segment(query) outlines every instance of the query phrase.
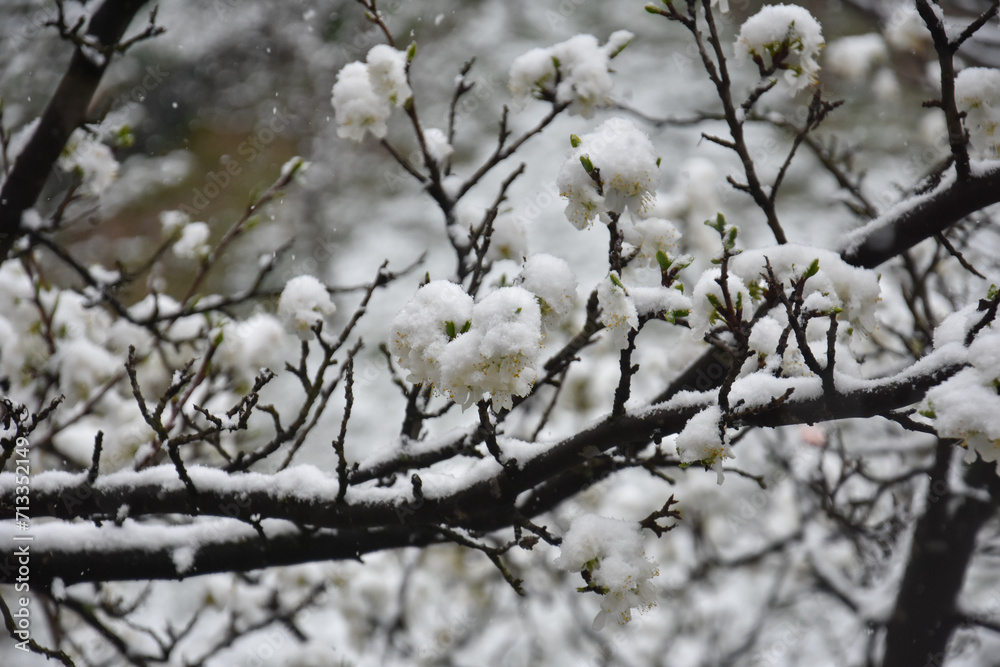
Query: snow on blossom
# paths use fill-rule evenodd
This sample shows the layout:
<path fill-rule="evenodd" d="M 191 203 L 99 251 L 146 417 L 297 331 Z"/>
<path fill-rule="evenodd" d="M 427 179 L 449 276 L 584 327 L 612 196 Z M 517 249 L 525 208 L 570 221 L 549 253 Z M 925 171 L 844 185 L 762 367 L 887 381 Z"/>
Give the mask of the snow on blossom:
<path fill-rule="evenodd" d="M 336 309 L 325 286 L 313 276 L 303 275 L 292 279 L 287 282 L 280 296 L 277 312 L 278 317 L 283 323 L 287 332 L 297 334 L 301 340 L 309 340 L 313 335 L 312 327 L 321 323 L 329 316 L 335 313 Z"/>
<path fill-rule="evenodd" d="M 467 408 L 486 394 L 491 395 L 494 408 L 511 409 L 513 396 L 527 396 L 536 378 L 542 337 L 540 308 L 533 294 L 519 287 L 505 287 L 489 294 L 473 308 L 470 331 L 457 338 L 447 349 L 442 365 L 442 385 L 455 401 Z"/>
<path fill-rule="evenodd" d="M 376 138 L 384 138 L 388 130 L 386 123 L 391 113 L 391 106 L 375 93 L 368 75 L 368 69 L 364 63 L 353 62 L 344 66 L 337 75 L 337 80 L 332 89 L 332 103 L 339 126 L 337 130 L 338 136 L 358 141 L 362 140 L 369 130 Z"/>
<path fill-rule="evenodd" d="M 578 138 L 574 136 L 574 148 L 570 151 L 557 176 L 557 185 L 561 196 L 568 200 L 565 212 L 567 219 L 579 229 L 584 229 L 597 217 L 606 222 L 610 221 L 609 213 L 622 214 L 626 208 L 636 217 L 642 217 L 654 201 L 659 162 L 652 143 L 647 135 L 626 119 L 615 117 L 607 120 L 590 133 Z"/>
<path fill-rule="evenodd" d="M 713 468 L 718 474 L 717 483 L 721 485 L 724 479 L 722 468 L 722 461 L 733 457 L 728 435 L 723 438 L 719 427 L 722 416 L 721 409 L 716 405 L 710 405 L 688 420 L 684 428 L 677 436 L 675 442 L 678 454 L 683 464 L 700 463 Z"/>
<path fill-rule="evenodd" d="M 573 272 L 566 260 L 544 253 L 531 255 L 524 263 L 515 283 L 532 293 L 538 298 L 543 325 L 546 330 L 557 329 L 562 321 L 572 312 L 576 296 L 577 282 Z"/>
<path fill-rule="evenodd" d="M 966 461 L 971 463 L 979 455 L 984 461 L 991 462 L 1000 458 L 1000 395 L 997 390 L 1000 385 L 1000 332 L 991 325 L 981 331 L 968 349 L 968 358 L 971 365 L 928 391 L 921 406 L 921 413 L 931 418 L 939 436 L 963 440 L 968 448 Z"/>
<path fill-rule="evenodd" d="M 291 351 L 288 344 L 290 339 L 286 334 L 285 327 L 279 319 L 270 313 L 259 312 L 242 321 L 227 322 L 222 329 L 223 338 L 214 359 L 231 370 L 237 380 L 250 385 L 261 368 L 267 368 L 273 371 L 280 371 L 283 367 L 286 356 Z"/>
<path fill-rule="evenodd" d="M 633 608 L 644 612 L 656 605 L 657 589 L 651 580 L 660 574 L 657 566 L 644 555 L 642 530 L 637 523 L 603 517 L 592 514 L 584 514 L 573 520 L 560 545 L 560 553 L 555 562 L 556 567 L 568 572 L 587 572 L 588 589 L 600 593 L 601 610 L 594 620 L 594 629 L 601 630 L 609 617 L 622 625 L 629 623 Z"/>
<path fill-rule="evenodd" d="M 409 381 L 440 386 L 441 382 L 440 366 L 445 346 L 470 326 L 474 301 L 459 285 L 445 280 L 437 280 L 422 286 L 392 321 L 390 328 L 392 332 L 392 349 L 404 367 L 410 371 Z"/>
<path fill-rule="evenodd" d="M 657 254 L 661 252 L 671 259 L 677 258 L 679 254 L 681 234 L 675 225 L 670 221 L 660 218 L 651 217 L 636 221 L 632 226 L 631 232 L 632 238 L 625 238 L 639 249 L 634 261 L 637 265 L 658 268 Z"/>
<path fill-rule="evenodd" d="M 424 129 L 424 137 L 426 144 L 428 153 L 436 162 L 440 163 L 448 158 L 454 151 L 445 134 L 442 130 L 435 128 Z"/>
<path fill-rule="evenodd" d="M 494 261 L 505 259 L 520 261 L 527 256 L 528 250 L 527 230 L 523 218 L 508 213 L 504 213 L 497 216 L 493 223 L 492 232 L 490 236 L 490 243 L 486 256 L 487 261 Z"/>
<path fill-rule="evenodd" d="M 189 215 L 179 210 L 168 210 L 160 213 L 159 218 L 163 236 L 168 238 L 172 236 L 191 222 Z"/>
<path fill-rule="evenodd" d="M 757 280 L 764 270 L 768 259 L 777 278 L 786 283 L 803 275 L 813 262 L 817 262 L 816 272 L 806 282 L 804 308 L 826 312 L 839 312 L 839 317 L 859 334 L 871 332 L 876 329 L 875 309 L 881 293 L 877 272 L 871 270 L 855 267 L 846 263 L 837 253 L 825 249 L 795 244 L 777 246 L 746 251 L 731 260 L 731 270 L 748 282 Z"/>
<path fill-rule="evenodd" d="M 182 229 L 180 237 L 173 246 L 173 253 L 178 257 L 188 259 L 194 259 L 207 256 L 211 250 L 207 243 L 210 236 L 209 226 L 204 222 L 188 222 Z"/>
<path fill-rule="evenodd" d="M 1000 126 L 1000 70 L 994 68 L 978 67 L 970 67 L 959 72 L 955 79 L 955 96 L 958 109 L 965 112 L 965 126 L 969 133 L 970 144 L 975 156 L 985 159 L 1000 159 L 1000 132 L 997 131 Z"/>
<path fill-rule="evenodd" d="M 361 142 L 366 132 L 371 132 L 376 138 L 383 138 L 387 132 L 386 120 L 390 117 L 392 106 L 402 106 L 412 95 L 406 76 L 406 53 L 385 45 L 377 45 L 368 52 L 367 63 L 355 61 L 344 66 L 337 75 L 337 80 L 332 89 L 332 103 L 338 123 L 338 136 Z"/>
<path fill-rule="evenodd" d="M 817 59 L 824 44 L 820 25 L 808 10 L 796 5 L 766 5 L 756 14 L 747 19 L 742 26 L 734 48 L 737 59 L 746 60 L 755 57 L 760 58 L 765 67 L 771 67 L 777 54 L 785 54 L 778 68 L 786 70 L 785 79 L 794 91 L 816 84 L 820 67 Z"/>
<path fill-rule="evenodd" d="M 60 390 L 71 403 L 88 399 L 91 393 L 100 389 L 104 383 L 114 376 L 121 369 L 121 360 L 96 343 L 83 337 L 61 341 L 51 361 L 55 375 L 59 377 Z"/>
<path fill-rule="evenodd" d="M 633 37 L 632 33 L 621 30 L 613 33 L 602 47 L 595 36 L 589 35 L 577 35 L 566 41 L 550 47 L 533 49 L 518 57 L 510 67 L 509 88 L 514 100 L 515 108 L 520 109 L 532 98 L 544 99 L 553 94 L 557 102 L 570 102 L 569 113 L 591 118 L 595 107 L 609 103 L 612 84 L 610 73 L 610 60 L 626 47 Z"/>
<path fill-rule="evenodd" d="M 624 349 L 627 345 L 627 336 L 629 331 L 638 329 L 639 323 L 638 310 L 617 272 L 611 272 L 606 279 L 602 281 L 598 287 L 598 302 L 601 308 L 601 321 L 610 331 L 612 340 L 618 349 Z"/>
<path fill-rule="evenodd" d="M 71 135 L 57 163 L 60 168 L 67 172 L 78 174 L 82 179 L 81 190 L 93 196 L 100 196 L 118 177 L 119 165 L 108 146 L 101 142 L 97 136 L 79 127 Z"/>
<path fill-rule="evenodd" d="M 374 93 L 392 105 L 401 106 L 413 95 L 407 80 L 406 72 L 407 54 L 383 43 L 373 47 L 369 52 L 366 58 L 368 74 Z"/>
<path fill-rule="evenodd" d="M 536 378 L 541 344 L 541 311 L 534 295 L 521 287 L 505 287 L 489 294 L 477 303 L 457 284 L 446 281 L 434 281 L 420 288 L 391 324 L 393 350 L 403 366 L 410 370 L 410 381 L 427 383 L 467 408 L 487 394 L 491 396 L 495 408 L 511 408 L 513 396 L 526 396 L 530 391 Z"/>

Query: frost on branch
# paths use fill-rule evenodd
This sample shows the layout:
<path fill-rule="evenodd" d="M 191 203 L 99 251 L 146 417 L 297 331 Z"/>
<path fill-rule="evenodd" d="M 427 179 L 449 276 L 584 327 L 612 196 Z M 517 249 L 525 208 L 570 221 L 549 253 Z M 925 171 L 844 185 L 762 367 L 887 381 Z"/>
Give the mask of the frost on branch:
<path fill-rule="evenodd" d="M 1000 126 L 1000 70 L 992 68 L 973 67 L 962 70 L 955 79 L 955 96 L 958 109 L 965 112 L 965 124 L 974 155 L 983 159 L 1000 159 L 1000 135 L 997 131 Z"/>
<path fill-rule="evenodd" d="M 600 45 L 596 37 L 589 35 L 578 35 L 565 42 L 546 48 L 536 48 L 518 57 L 511 65 L 509 87 L 516 107 L 521 110 L 531 98 L 543 99 L 570 104 L 569 112 L 589 118 L 593 116 L 594 107 L 609 103 L 612 84 L 610 73 L 610 60 L 625 48 L 633 37 L 631 32 L 620 30 L 611 34 L 606 44 Z"/>
<path fill-rule="evenodd" d="M 817 82 L 820 68 L 818 58 L 824 43 L 820 25 L 808 11 L 800 6 L 779 4 L 766 6 L 744 23 L 735 45 L 735 54 L 738 59 L 751 59 L 759 66 L 763 77 L 778 69 L 785 70 L 785 79 L 794 91 L 803 89 Z"/>
<path fill-rule="evenodd" d="M 580 137 L 572 137 L 573 147 L 556 177 L 561 196 L 569 200 L 565 212 L 567 219 L 579 229 L 584 229 L 597 217 L 606 222 L 610 221 L 609 213 L 622 214 L 626 208 L 637 217 L 643 216 L 654 201 L 658 175 L 659 161 L 649 137 L 629 121 L 621 118 L 611 118 L 603 123 L 593 132 Z"/>
<path fill-rule="evenodd" d="M 332 90 L 332 103 L 338 123 L 338 136 L 360 141 L 369 130 L 376 138 L 384 138 L 387 132 L 386 122 L 391 114 L 392 106 L 403 106 L 412 94 L 406 75 L 407 54 L 386 45 L 377 45 L 370 50 L 367 57 L 367 63 L 353 62 L 341 69 Z"/>
<path fill-rule="evenodd" d="M 477 303 L 456 284 L 446 281 L 434 281 L 422 287 L 391 323 L 392 346 L 402 365 L 410 371 L 410 380 L 431 385 L 465 407 L 472 405 L 488 393 L 492 398 L 494 408 L 512 408 L 512 396 L 525 396 L 530 392 L 537 374 L 538 359 L 541 346 L 541 312 L 535 295 L 520 287 L 505 287 L 489 294 Z"/>
<path fill-rule="evenodd" d="M 631 610 L 636 608 L 643 612 L 655 607 L 657 591 L 651 580 L 659 574 L 658 567 L 645 556 L 639 524 L 587 514 L 579 517 L 573 521 L 560 546 L 561 552 L 554 564 L 568 572 L 579 571 L 588 585 L 578 590 L 595 592 L 601 595 L 601 610 L 593 621 L 595 629 L 601 630 L 610 616 L 623 625 L 631 621 Z"/>
<path fill-rule="evenodd" d="M 336 309 L 325 286 L 315 277 L 305 275 L 291 279 L 286 285 L 280 296 L 277 313 L 279 318 L 284 324 L 286 331 L 296 334 L 302 340 L 307 340 L 313 337 L 313 328 L 324 322 L 325 318 L 335 313 Z"/>

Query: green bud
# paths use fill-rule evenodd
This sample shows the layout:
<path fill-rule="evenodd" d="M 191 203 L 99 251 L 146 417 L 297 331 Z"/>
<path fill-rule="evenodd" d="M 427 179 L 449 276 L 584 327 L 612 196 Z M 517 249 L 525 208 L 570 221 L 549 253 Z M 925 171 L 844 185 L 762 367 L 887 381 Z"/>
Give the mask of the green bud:
<path fill-rule="evenodd" d="M 417 51 L 417 45 L 415 41 L 410 43 L 407 49 L 406 53 L 407 57 L 407 64 L 413 61 L 416 55 Z"/>
<path fill-rule="evenodd" d="M 817 274 L 819 269 L 819 262 L 818 257 L 810 264 L 806 271 L 804 275 L 807 279 Z"/>
<path fill-rule="evenodd" d="M 588 174 L 592 174 L 594 171 L 594 166 L 588 155 L 580 156 L 580 161 L 585 170 Z"/>
<path fill-rule="evenodd" d="M 656 260 L 662 272 L 667 272 L 670 268 L 673 262 L 666 253 L 659 249 L 656 254 Z"/>
<path fill-rule="evenodd" d="M 575 148 L 581 145 L 582 142 L 578 135 L 572 133 L 570 136 L 571 147 Z"/>

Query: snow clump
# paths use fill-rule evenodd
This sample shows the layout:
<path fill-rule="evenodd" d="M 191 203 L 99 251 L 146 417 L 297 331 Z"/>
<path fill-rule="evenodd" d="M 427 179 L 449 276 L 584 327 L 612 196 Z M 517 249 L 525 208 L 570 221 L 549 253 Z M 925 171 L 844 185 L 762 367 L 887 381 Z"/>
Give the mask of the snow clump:
<path fill-rule="evenodd" d="M 607 224 L 612 220 L 609 214 L 621 215 L 626 208 L 636 217 L 642 217 L 655 200 L 655 188 L 658 177 L 659 160 L 648 136 L 628 120 L 616 117 L 606 120 L 593 132 L 580 137 L 572 136 L 573 147 L 557 175 L 557 185 L 561 196 L 568 200 L 565 212 L 567 219 L 579 229 L 587 228 L 597 216 Z"/>
<path fill-rule="evenodd" d="M 617 56 L 632 40 L 633 34 L 623 29 L 611 34 L 606 44 L 600 45 L 596 37 L 589 35 L 577 35 L 566 41 L 547 48 L 535 48 L 518 57 L 512 64 L 510 71 L 509 89 L 514 99 L 515 108 L 521 110 L 531 98 L 553 100 L 558 103 L 569 103 L 569 113 L 592 118 L 595 106 L 609 104 L 612 85 L 610 74 L 610 60 Z"/>
<path fill-rule="evenodd" d="M 996 132 L 1000 124 L 1000 70 L 992 68 L 971 67 L 960 71 L 955 80 L 955 95 L 958 109 L 965 112 L 965 124 L 975 156 L 984 159 L 1000 159 L 1000 133 Z"/>
<path fill-rule="evenodd" d="M 412 95 L 406 74 L 407 54 L 384 44 L 373 47 L 368 53 L 367 63 L 353 62 L 346 65 L 340 70 L 332 90 L 332 103 L 339 126 L 337 135 L 361 142 L 366 132 L 370 132 L 377 138 L 385 138 L 387 131 L 387 122 L 393 106 L 402 107 Z"/>
<path fill-rule="evenodd" d="M 765 6 L 743 24 L 735 46 L 735 56 L 741 60 L 753 59 L 759 61 L 765 69 L 773 66 L 786 70 L 785 79 L 793 91 L 801 90 L 817 82 L 820 69 L 818 59 L 824 44 L 820 24 L 807 10 L 800 6 L 779 4 Z M 780 55 L 780 61 L 776 63 L 774 58 Z"/>
<path fill-rule="evenodd" d="M 477 303 L 457 284 L 440 280 L 422 286 L 391 323 L 392 347 L 401 364 L 410 371 L 410 381 L 429 384 L 465 408 L 469 407 L 487 395 L 491 396 L 494 409 L 511 409 L 514 396 L 527 396 L 536 378 L 542 339 L 540 306 L 534 294 L 521 287 L 504 287 L 488 295 Z"/>
<path fill-rule="evenodd" d="M 297 334 L 301 340 L 309 340 L 313 335 L 313 327 L 325 321 L 327 317 L 335 313 L 336 309 L 325 286 L 313 276 L 303 275 L 289 280 L 280 296 L 277 315 L 284 325 L 287 332 Z"/>
<path fill-rule="evenodd" d="M 555 561 L 556 566 L 567 572 L 582 572 L 589 586 L 580 590 L 591 590 L 601 594 L 601 610 L 594 620 L 594 629 L 601 630 L 610 616 L 623 626 L 631 620 L 631 609 L 647 611 L 656 605 L 657 590 L 651 580 L 659 574 L 659 568 L 644 555 L 641 529 L 637 523 L 586 514 L 574 519 L 560 546 L 560 554 Z"/>

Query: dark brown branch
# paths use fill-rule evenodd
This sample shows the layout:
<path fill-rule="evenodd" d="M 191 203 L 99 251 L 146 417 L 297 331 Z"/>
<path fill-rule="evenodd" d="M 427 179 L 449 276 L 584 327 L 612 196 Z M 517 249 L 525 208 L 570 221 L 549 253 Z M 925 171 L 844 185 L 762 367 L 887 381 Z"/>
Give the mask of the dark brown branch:
<path fill-rule="evenodd" d="M 22 232 L 20 226 L 22 213 L 34 205 L 54 165 L 71 134 L 87 120 L 88 109 L 110 59 L 106 57 L 93 59 L 77 46 L 66 72 L 44 112 L 36 129 L 11 169 L 0 193 L 0 262 L 8 257 L 16 241 Z M 86 34 L 87 39 L 93 43 L 106 46 L 117 44 L 137 12 L 147 0 L 105 0 L 93 13 Z"/>

